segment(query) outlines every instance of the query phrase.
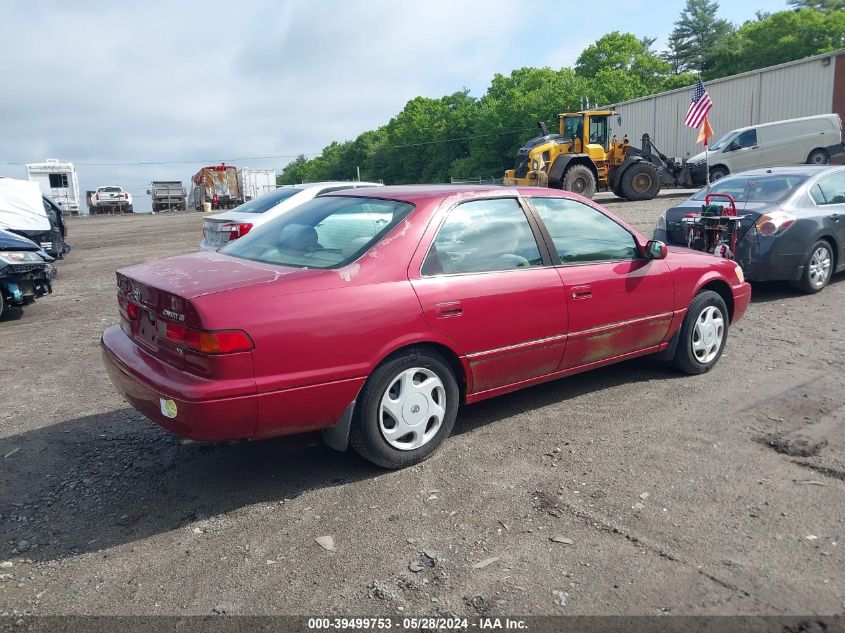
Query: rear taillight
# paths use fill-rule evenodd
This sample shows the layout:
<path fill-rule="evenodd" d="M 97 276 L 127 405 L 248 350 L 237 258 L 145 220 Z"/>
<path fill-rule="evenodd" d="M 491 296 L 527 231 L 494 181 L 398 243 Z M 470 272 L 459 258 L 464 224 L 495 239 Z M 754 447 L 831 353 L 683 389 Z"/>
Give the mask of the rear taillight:
<path fill-rule="evenodd" d="M 99 193 L 95 194 L 95 198 L 98 202 L 100 198 L 99 199 L 99 194 L 97 194 Z"/>
<path fill-rule="evenodd" d="M 206 331 L 171 322 L 158 321 L 158 333 L 159 337 L 169 341 L 173 344 L 206 354 L 220 354 L 250 351 L 254 346 L 248 335 L 240 330 L 228 330 Z"/>
<path fill-rule="evenodd" d="M 791 226 L 795 222 L 795 218 L 783 212 L 776 211 L 771 213 L 762 215 L 756 220 L 755 225 L 759 233 L 765 236 L 779 235 Z"/>
<path fill-rule="evenodd" d="M 137 304 L 130 302 L 127 298 L 118 296 L 118 301 L 119 311 L 123 317 L 130 321 L 137 320 L 139 313 L 139 309 Z"/>
<path fill-rule="evenodd" d="M 229 232 L 229 241 L 235 240 L 247 234 L 251 229 L 253 225 L 250 223 L 226 223 L 221 226 L 221 231 L 225 232 Z"/>

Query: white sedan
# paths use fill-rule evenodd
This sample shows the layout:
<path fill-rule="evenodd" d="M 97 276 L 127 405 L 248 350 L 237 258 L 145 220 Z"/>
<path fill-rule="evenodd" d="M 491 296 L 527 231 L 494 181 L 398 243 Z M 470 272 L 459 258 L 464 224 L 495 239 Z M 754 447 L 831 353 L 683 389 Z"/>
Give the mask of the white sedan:
<path fill-rule="evenodd" d="M 287 211 L 321 194 L 348 189 L 381 186 L 381 183 L 332 181 L 283 186 L 271 192 L 253 199 L 233 209 L 209 216 L 203 220 L 203 238 L 200 244 L 200 251 L 216 251 L 227 243 L 245 235 L 251 230 L 276 218 Z"/>

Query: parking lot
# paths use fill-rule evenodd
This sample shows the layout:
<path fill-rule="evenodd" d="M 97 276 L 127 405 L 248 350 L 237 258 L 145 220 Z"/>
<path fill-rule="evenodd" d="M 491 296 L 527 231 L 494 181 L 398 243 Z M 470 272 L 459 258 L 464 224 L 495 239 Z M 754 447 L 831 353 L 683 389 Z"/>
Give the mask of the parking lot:
<path fill-rule="evenodd" d="M 463 614 L 831 614 L 845 609 L 845 335 L 845 281 L 840 277 L 820 294 L 806 297 L 778 284 L 755 286 L 750 312 L 731 330 L 725 354 L 712 373 L 687 378 L 651 358 L 639 359 L 462 408 L 453 435 L 429 461 L 396 473 L 379 470 L 351 453 L 340 454 L 323 447 L 318 434 L 262 442 L 219 445 L 186 444 L 141 417 L 116 394 L 100 365 L 99 336 L 116 318 L 114 270 L 128 264 L 193 251 L 201 236 L 201 213 L 70 218 L 68 240 L 75 250 L 60 264 L 54 294 L 0 322 L 4 364 L 0 384 L 0 614 Z M 648 235 L 670 198 L 638 203 L 613 201 L 609 207 Z M 320 536 L 332 536 L 335 552 L 314 542 Z"/>

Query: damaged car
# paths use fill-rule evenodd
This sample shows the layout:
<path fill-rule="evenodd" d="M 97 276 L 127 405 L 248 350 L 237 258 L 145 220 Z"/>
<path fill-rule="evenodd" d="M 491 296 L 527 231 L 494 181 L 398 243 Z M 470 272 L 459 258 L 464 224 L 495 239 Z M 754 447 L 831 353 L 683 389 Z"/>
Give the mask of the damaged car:
<path fill-rule="evenodd" d="M 9 231 L 0 230 L 0 319 L 7 314 L 9 308 L 26 306 L 41 297 L 52 292 L 51 280 L 56 277 L 56 270 L 52 264 L 53 258 L 33 242 Z"/>
<path fill-rule="evenodd" d="M 116 271 L 119 322 L 102 333 L 101 354 L 112 382 L 130 404 L 155 423 L 183 437 L 202 441 L 251 440 L 322 430 L 326 444 L 340 451 L 350 446 L 366 459 L 387 469 L 408 466 L 428 458 L 452 432 L 459 406 L 635 357 L 657 354 L 691 376 L 712 370 L 725 348 L 730 326 L 744 315 L 750 300 L 750 288 L 735 262 L 649 240 L 598 204 L 572 193 L 545 188 L 423 185 L 344 190 L 313 198 L 214 252 L 202 252 L 139 264 Z"/>

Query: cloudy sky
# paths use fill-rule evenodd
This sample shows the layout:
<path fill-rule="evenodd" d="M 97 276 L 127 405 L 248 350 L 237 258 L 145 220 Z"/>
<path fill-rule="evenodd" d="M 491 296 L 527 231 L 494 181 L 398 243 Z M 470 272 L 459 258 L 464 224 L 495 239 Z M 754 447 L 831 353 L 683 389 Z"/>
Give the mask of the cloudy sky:
<path fill-rule="evenodd" d="M 619 30 L 657 37 L 661 48 L 685 2 L 632 0 L 595 6 L 591 18 L 578 12 L 589 5 L 574 1 L 432 0 L 416 3 L 386 0 L 354 1 L 260 0 L 184 2 L 11 1 L 3 4 L 4 34 L 0 41 L 1 88 L 0 93 L 0 176 L 25 178 L 23 163 L 54 157 L 76 163 L 81 190 L 117 183 L 135 194 L 138 211 L 150 208 L 144 193 L 151 179 L 188 180 L 203 162 L 237 161 L 236 165 L 280 170 L 295 154 L 314 154 L 332 140 L 346 140 L 383 123 L 417 95 L 436 97 L 467 87 L 476 97 L 483 94 L 492 75 L 524 66 L 572 66 L 580 51 L 607 31 Z M 753 3 L 725 1 L 719 15 L 739 24 L 758 9 L 774 11 L 786 8 L 786 0 L 758 0 Z M 142 165 L 120 165 L 115 163 L 158 163 Z"/>

